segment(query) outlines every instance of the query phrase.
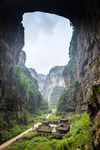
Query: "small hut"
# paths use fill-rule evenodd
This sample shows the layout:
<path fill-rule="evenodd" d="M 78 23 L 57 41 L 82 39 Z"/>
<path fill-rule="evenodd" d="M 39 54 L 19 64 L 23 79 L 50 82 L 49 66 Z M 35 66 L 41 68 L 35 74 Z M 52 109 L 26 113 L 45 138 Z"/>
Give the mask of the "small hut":
<path fill-rule="evenodd" d="M 37 130 L 37 131 L 40 135 L 47 136 L 51 134 L 52 133 L 52 129 L 54 129 L 48 125 L 44 125 L 44 124 L 40 126 Z"/>
<path fill-rule="evenodd" d="M 60 134 L 67 134 L 65 133 L 69 132 L 70 128 L 70 126 L 66 124 L 62 124 L 64 123 L 60 124 L 56 127 L 57 132 Z"/>
<path fill-rule="evenodd" d="M 63 117 L 60 119 L 60 123 L 64 123 L 69 124 L 69 120 L 67 118 Z"/>

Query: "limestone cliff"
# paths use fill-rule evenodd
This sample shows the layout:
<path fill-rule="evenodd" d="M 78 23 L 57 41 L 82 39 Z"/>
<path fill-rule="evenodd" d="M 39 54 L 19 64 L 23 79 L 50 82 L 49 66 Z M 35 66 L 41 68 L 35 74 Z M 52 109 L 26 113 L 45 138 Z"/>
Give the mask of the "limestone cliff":
<path fill-rule="evenodd" d="M 18 61 L 19 54 L 24 44 L 24 29 L 21 23 L 22 17 L 21 15 L 14 13 L 13 13 L 9 15 L 7 14 L 3 16 L 0 13 L 0 116 L 1 116 L 6 119 L 8 118 L 6 117 L 5 117 L 8 113 L 9 111 L 10 115 L 10 121 L 11 119 L 15 120 L 14 119 L 18 122 L 19 122 L 22 115 L 21 114 L 25 107 L 25 96 L 21 94 L 19 83 L 18 84 L 16 73 L 14 67 L 14 65 L 16 65 Z"/>
<path fill-rule="evenodd" d="M 17 65 L 18 66 L 20 67 L 23 78 L 26 78 L 24 79 L 28 78 L 27 79 L 28 84 L 30 82 L 32 82 L 30 83 L 38 89 L 38 82 L 36 78 L 32 77 L 31 73 L 30 72 L 26 66 L 25 67 L 26 57 L 26 53 L 23 51 L 22 50 L 19 57 L 19 61 Z"/>
<path fill-rule="evenodd" d="M 100 28 L 100 24 L 98 8 L 97 3 L 89 1 L 89 7 L 86 13 L 84 20 L 82 20 L 80 25 L 75 28 L 79 30 L 78 31 L 76 42 L 77 46 L 76 54 L 73 55 L 75 59 L 71 58 L 68 64 L 65 69 L 64 73 L 64 77 L 66 85 L 66 90 L 63 94 L 61 98 L 65 99 L 63 100 L 65 101 L 59 101 L 59 103 L 58 112 L 62 112 L 64 109 L 64 112 L 73 112 L 77 111 L 77 107 L 80 113 L 81 112 L 87 110 L 87 106 L 88 108 L 88 112 L 92 121 L 94 125 L 93 130 L 93 141 L 94 149 L 99 150 L 100 148 L 100 130 L 99 126 L 100 124 L 99 120 L 100 118 L 99 110 L 100 112 L 99 103 L 100 95 L 99 95 L 100 75 Z M 76 73 L 74 75 L 76 76 L 73 76 L 73 64 L 72 60 L 76 59 L 76 63 L 77 67 Z M 80 87 L 77 84 L 76 88 L 76 91 L 73 90 L 73 79 L 78 80 Z M 91 88 L 89 88 L 93 85 L 94 85 L 94 87 L 92 91 L 92 101 L 91 98 Z M 69 54 L 71 51 L 71 49 L 69 49 Z M 78 107 L 75 106 L 77 106 L 78 103 Z"/>
<path fill-rule="evenodd" d="M 57 110 L 57 114 L 61 115 L 62 113 L 63 115 L 70 112 L 79 112 L 77 113 L 84 112 L 86 109 L 86 105 L 88 104 L 84 103 L 83 91 L 81 82 L 79 78 L 78 77 L 78 66 L 77 49 L 77 43 L 78 29 L 74 29 L 73 31 L 73 35 L 70 43 L 69 52 L 70 59 L 68 63 L 65 67 L 63 73 L 65 84 L 66 88 L 61 95 L 59 100 Z"/>
<path fill-rule="evenodd" d="M 43 93 L 43 89 L 45 84 L 46 76 L 47 75 L 39 74 L 34 70 L 36 69 L 30 68 L 29 67 L 29 71 L 30 71 L 33 78 L 37 79 L 39 87 L 39 91 L 42 93 Z"/>
<path fill-rule="evenodd" d="M 62 66 L 54 66 L 56 67 L 52 68 L 46 78 L 45 84 L 43 90 L 43 95 L 48 102 L 50 101 L 50 97 L 53 90 L 56 86 L 61 87 L 65 87 L 64 80 L 62 74 L 64 67 Z"/>
<path fill-rule="evenodd" d="M 25 65 L 26 57 L 26 55 L 24 51 L 21 51 L 19 59 L 19 63 L 17 65 L 17 69 L 18 67 L 21 71 L 21 75 L 22 75 L 21 83 L 24 79 L 24 82 L 29 86 L 25 89 L 27 89 L 27 95 L 28 97 L 26 109 L 29 111 L 27 112 L 33 113 L 39 111 L 41 109 L 43 111 L 47 112 L 49 109 L 48 104 L 44 99 L 40 92 L 38 90 L 38 82 L 36 78 L 33 78 L 29 70 Z M 43 103 L 44 107 L 42 105 Z"/>
<path fill-rule="evenodd" d="M 42 74 L 38 74 L 35 70 L 35 69 L 30 68 L 29 71 L 31 72 L 32 76 L 38 80 L 39 88 L 40 91 L 44 97 L 48 102 L 50 101 L 50 97 L 52 92 L 55 87 L 65 87 L 64 80 L 62 74 L 64 67 L 65 66 L 54 66 L 56 67 L 52 68 L 47 76 Z"/>
<path fill-rule="evenodd" d="M 100 121 L 99 110 L 100 112 L 99 103 L 99 91 L 98 93 L 99 86 L 96 87 L 96 91 L 94 87 L 92 93 L 95 96 L 94 101 L 91 101 L 90 94 L 91 96 L 91 91 L 90 87 L 93 85 L 99 85 L 100 83 L 100 25 L 99 14 L 97 10 L 98 6 L 95 5 L 95 9 L 93 10 L 92 11 L 92 15 L 89 9 L 89 17 L 87 14 L 87 20 L 82 21 L 78 38 L 78 59 L 79 73 L 79 77 L 81 80 L 81 81 L 83 89 L 84 102 L 85 100 L 88 104 L 88 111 L 90 115 L 91 120 L 92 120 L 94 125 L 93 134 L 93 141 L 94 149 L 99 150 L 100 148 L 100 126 L 99 119 Z M 89 18 L 92 21 L 90 22 L 89 23 Z M 96 104 L 95 106 L 95 102 L 96 100 Z"/>
<path fill-rule="evenodd" d="M 75 0 L 77 1 L 69 0 L 65 1 L 65 0 L 61 1 L 53 0 L 47 1 L 43 0 L 43 1 L 39 0 L 35 1 L 31 0 L 21 0 L 23 1 L 17 0 L 13 1 L 11 0 L 5 1 L 1 0 L 0 3 L 0 110 L 3 115 L 5 114 L 2 112 L 12 111 L 12 118 L 17 120 L 20 118 L 21 110 L 23 110 L 25 106 L 24 104 L 25 102 L 23 97 L 20 97 L 19 87 L 13 67 L 13 66 L 17 64 L 18 58 L 24 42 L 24 36 L 23 28 L 21 23 L 22 19 L 22 15 L 26 12 L 42 11 L 54 13 L 69 18 L 74 26 L 78 29 L 77 44 L 77 78 L 81 84 L 83 96 L 82 102 L 86 107 L 88 104 L 88 110 L 90 114 L 95 113 L 92 118 L 93 124 L 96 118 L 96 126 L 94 125 L 95 137 L 94 135 L 93 141 L 94 145 L 94 149 L 99 150 L 100 148 L 100 127 L 99 122 L 100 118 L 99 114 L 100 108 L 95 112 L 94 110 L 95 108 L 93 102 L 90 101 L 90 95 L 91 91 L 90 88 L 92 84 L 100 84 L 100 70 L 98 66 L 100 57 L 100 0 Z M 71 85 L 70 83 L 72 82 L 69 76 L 66 77 L 69 78 L 68 84 Z M 95 99 L 99 102 L 99 97 Z M 66 84 L 67 86 L 67 81 Z"/>

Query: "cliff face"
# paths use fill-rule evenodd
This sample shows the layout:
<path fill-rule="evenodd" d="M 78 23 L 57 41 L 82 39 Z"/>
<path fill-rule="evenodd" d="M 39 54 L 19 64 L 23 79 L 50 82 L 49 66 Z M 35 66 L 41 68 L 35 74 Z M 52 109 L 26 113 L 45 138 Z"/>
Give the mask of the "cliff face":
<path fill-rule="evenodd" d="M 34 70 L 36 69 L 31 68 L 27 69 L 30 71 L 33 78 L 37 79 L 39 87 L 39 91 L 42 93 L 43 93 L 43 89 L 45 84 L 46 76 L 47 75 L 39 74 Z"/>
<path fill-rule="evenodd" d="M 80 113 L 85 111 L 86 109 L 87 103 L 84 103 L 83 91 L 82 84 L 78 76 L 78 71 L 79 73 L 78 66 L 78 59 L 77 55 L 78 51 L 77 46 L 78 33 L 78 29 L 74 29 L 72 38 L 70 43 L 69 52 L 70 59 L 68 63 L 65 67 L 63 73 L 66 89 L 63 92 L 59 100 L 57 110 L 57 114 L 65 114 L 71 112 L 75 112 L 73 113 L 77 112 Z"/>
<path fill-rule="evenodd" d="M 82 22 L 80 28 L 80 32 L 78 38 L 78 59 L 79 73 L 79 77 L 81 80 L 83 91 L 84 101 L 88 103 L 88 110 L 90 117 L 93 122 L 94 126 L 93 133 L 94 136 L 93 137 L 94 149 L 99 150 L 100 148 L 100 127 L 99 129 L 100 121 L 99 123 L 100 118 L 99 113 L 100 109 L 99 104 L 100 97 L 99 92 L 100 76 L 100 24 L 99 15 L 95 8 L 87 19 L 89 20 L 89 17 L 91 17 L 91 23 L 88 21 L 89 22 Z M 97 85 L 96 90 L 93 87 L 92 95 L 94 95 L 94 100 L 91 100 L 91 95 L 90 97 L 91 91 L 90 87 L 94 85 Z M 95 103 L 96 101 L 96 105 Z"/>
<path fill-rule="evenodd" d="M 64 80 L 62 74 L 64 67 L 62 66 L 57 66 L 53 68 L 52 68 L 47 76 L 42 74 L 38 74 L 35 70 L 35 69 L 30 68 L 29 71 L 31 72 L 32 76 L 38 80 L 39 88 L 40 91 L 44 97 L 48 102 L 50 101 L 50 97 L 52 92 L 54 88 L 58 86 L 59 87 L 65 87 Z"/>
<path fill-rule="evenodd" d="M 56 86 L 61 87 L 65 87 L 64 79 L 63 78 L 62 74 L 64 67 L 62 66 L 57 66 L 53 68 L 52 68 L 46 78 L 46 79 L 43 91 L 43 95 L 48 102 L 50 101 L 50 97 L 53 90 Z"/>
<path fill-rule="evenodd" d="M 21 16 L 14 13 L 9 16 L 5 15 L 0 17 L 0 113 L 2 117 L 4 114 L 4 112 L 8 112 L 9 111 L 13 112 L 12 114 L 12 118 L 16 118 L 18 120 L 19 117 L 20 119 L 20 110 L 21 112 L 24 108 L 25 98 L 21 96 L 21 91 L 19 90 L 19 86 L 17 80 L 16 74 L 14 68 L 13 70 L 13 66 L 17 63 L 20 51 L 20 49 L 22 49 L 24 42 L 24 36 L 23 38 L 24 32 L 22 24 L 20 24 L 21 20 Z"/>
<path fill-rule="evenodd" d="M 93 141 L 94 145 L 94 149 L 99 150 L 100 148 L 100 126 L 99 124 L 100 116 L 99 114 L 100 108 L 91 101 L 90 96 L 90 88 L 92 84 L 100 84 L 100 69 L 99 65 L 100 51 L 100 0 L 81 0 L 83 1 L 78 0 L 76 1 L 68 0 L 66 5 L 66 1 L 61 1 L 53 0 L 48 2 L 39 0 L 38 1 L 26 0 L 19 1 L 19 0 L 14 1 L 10 0 L 5 3 L 5 1 L 0 1 L 0 110 L 3 115 L 5 114 L 2 112 L 12 111 L 12 117 L 17 120 L 20 118 L 21 110 L 24 109 L 24 99 L 20 96 L 21 94 L 14 70 L 13 66 L 17 64 L 18 58 L 24 42 L 24 37 L 23 28 L 21 22 L 23 13 L 31 11 L 35 11 L 37 10 L 50 12 L 58 14 L 69 18 L 72 22 L 74 26 L 78 29 L 77 44 L 77 65 L 78 63 L 77 70 L 78 68 L 77 75 L 77 79 L 80 81 L 83 93 L 83 99 L 81 100 L 85 105 L 83 106 L 88 106 L 88 110 L 90 117 L 94 124 L 94 136 Z M 99 105 L 99 96 L 98 91 L 95 95 L 95 100 Z M 72 82 L 70 77 L 67 75 L 68 80 L 68 84 L 66 81 L 66 87 L 69 83 L 69 88 Z M 52 73 L 52 80 L 56 81 L 55 77 Z M 48 78 L 48 84 L 49 82 L 49 76 Z M 96 124 L 94 123 L 96 118 Z M 17 113 L 13 113 L 14 111 Z"/>
<path fill-rule="evenodd" d="M 19 62 L 16 67 L 17 70 L 20 69 L 22 78 L 21 79 L 20 81 L 24 84 L 25 83 L 24 87 L 26 90 L 27 96 L 26 94 L 27 98 L 27 101 L 26 110 L 28 110 L 28 112 L 33 113 L 39 111 L 41 108 L 43 112 L 45 107 L 45 111 L 48 111 L 49 107 L 48 108 L 48 103 L 44 100 L 42 95 L 41 94 L 38 90 L 38 82 L 36 78 L 33 78 L 29 70 L 25 65 L 26 57 L 26 55 L 24 51 L 21 51 L 19 59 Z M 44 104 L 44 107 L 42 107 L 42 104 Z"/>
<path fill-rule="evenodd" d="M 71 54 L 71 58 L 68 64 L 65 68 L 64 76 L 66 88 L 66 90 L 63 94 L 60 100 L 63 98 L 63 101 L 59 101 L 59 105 L 58 110 L 59 113 L 63 111 L 64 109 L 64 112 L 74 112 L 78 110 L 80 112 L 87 110 L 94 125 L 93 128 L 93 141 L 94 149 L 99 150 L 100 148 L 100 129 L 99 127 L 100 123 L 99 119 L 100 115 L 99 113 L 100 109 L 99 105 L 100 101 L 100 95 L 99 91 L 100 85 L 100 25 L 99 14 L 97 10 L 98 10 L 96 5 L 95 4 L 95 9 L 92 9 L 92 11 L 90 7 L 86 14 L 86 18 L 84 18 L 84 22 L 82 19 L 80 26 L 77 27 L 78 31 L 77 37 L 76 40 L 77 45 L 76 52 L 77 53 L 72 56 Z M 79 84 L 79 85 L 76 86 L 76 91 L 72 89 L 74 89 L 73 83 L 74 80 L 78 80 Z M 76 63 L 77 67 L 76 73 L 73 74 L 74 66 Z M 91 86 L 93 86 L 92 93 L 91 95 Z M 72 48 L 69 48 L 69 53 L 71 52 Z M 73 61 L 75 62 L 73 65 Z M 72 42 L 71 45 L 73 45 Z"/>
<path fill-rule="evenodd" d="M 29 70 L 25 65 L 26 59 L 26 53 L 23 51 L 22 50 L 19 57 L 19 61 L 17 65 L 18 66 L 20 67 L 23 78 L 25 78 L 30 85 L 31 82 L 32 85 L 38 89 L 38 82 L 36 78 L 32 77 L 32 76 Z"/>

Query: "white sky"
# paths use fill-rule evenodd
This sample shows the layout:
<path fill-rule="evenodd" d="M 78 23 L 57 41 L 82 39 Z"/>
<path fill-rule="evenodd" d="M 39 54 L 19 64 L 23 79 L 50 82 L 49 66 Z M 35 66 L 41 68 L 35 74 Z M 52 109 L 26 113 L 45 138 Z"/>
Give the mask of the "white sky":
<path fill-rule="evenodd" d="M 27 58 L 26 62 L 26 66 L 29 68 L 34 68 L 38 73 L 47 74 L 48 74 L 50 69 L 55 66 L 58 65 L 60 66 L 65 65 L 68 63 L 69 58 L 68 54 L 69 44 L 71 39 L 72 33 L 72 29 L 70 26 L 70 22 L 66 18 L 62 17 L 52 14 L 45 13 L 41 12 L 35 12 L 33 13 L 28 13 L 24 14 L 23 19 L 23 24 L 25 28 L 25 45 L 23 49 L 26 53 L 26 58 Z"/>

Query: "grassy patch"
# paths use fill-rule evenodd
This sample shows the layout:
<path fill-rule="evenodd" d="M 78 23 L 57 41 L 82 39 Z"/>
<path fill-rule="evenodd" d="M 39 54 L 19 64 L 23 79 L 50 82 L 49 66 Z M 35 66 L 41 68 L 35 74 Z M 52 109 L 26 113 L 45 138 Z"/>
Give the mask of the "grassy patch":
<path fill-rule="evenodd" d="M 92 129 L 92 125 L 88 116 L 86 112 L 82 114 L 74 115 L 74 116 L 70 118 L 72 127 L 71 130 L 71 132 L 68 132 L 62 140 L 53 139 L 48 137 L 38 136 L 39 135 L 35 132 L 30 131 L 29 133 L 25 135 L 21 138 L 19 139 L 10 146 L 11 147 L 6 148 L 6 150 L 23 150 L 21 149 L 28 150 L 71 150 L 77 147 L 78 144 L 81 148 L 81 150 L 85 149 L 83 148 L 86 144 L 91 150 L 91 141 Z"/>
<path fill-rule="evenodd" d="M 1 118 L 0 125 L 1 129 L 0 130 L 0 144 L 1 144 L 16 136 L 21 133 L 30 128 L 31 128 L 33 123 L 36 124 L 34 123 L 40 122 L 48 115 L 46 114 L 41 113 L 43 112 L 38 112 L 38 114 L 29 115 L 28 117 L 28 121 L 27 125 L 14 125 L 14 127 L 10 129 L 9 128 L 7 122 L 2 120 Z M 4 127 L 5 128 L 2 127 L 3 125 Z"/>
<path fill-rule="evenodd" d="M 60 116 L 57 116 L 55 111 L 51 113 L 49 117 L 50 120 L 59 119 L 60 119 Z"/>
<path fill-rule="evenodd" d="M 72 129 L 71 127 L 71 132 L 67 133 L 66 136 L 67 140 L 71 146 L 72 145 L 73 147 L 77 147 L 75 146 L 80 145 L 81 148 L 85 146 L 86 145 L 90 146 L 91 148 L 91 144 L 92 130 L 92 124 L 89 118 L 89 117 L 86 112 L 85 113 L 76 115 L 74 116 L 70 119 L 71 121 Z"/>

